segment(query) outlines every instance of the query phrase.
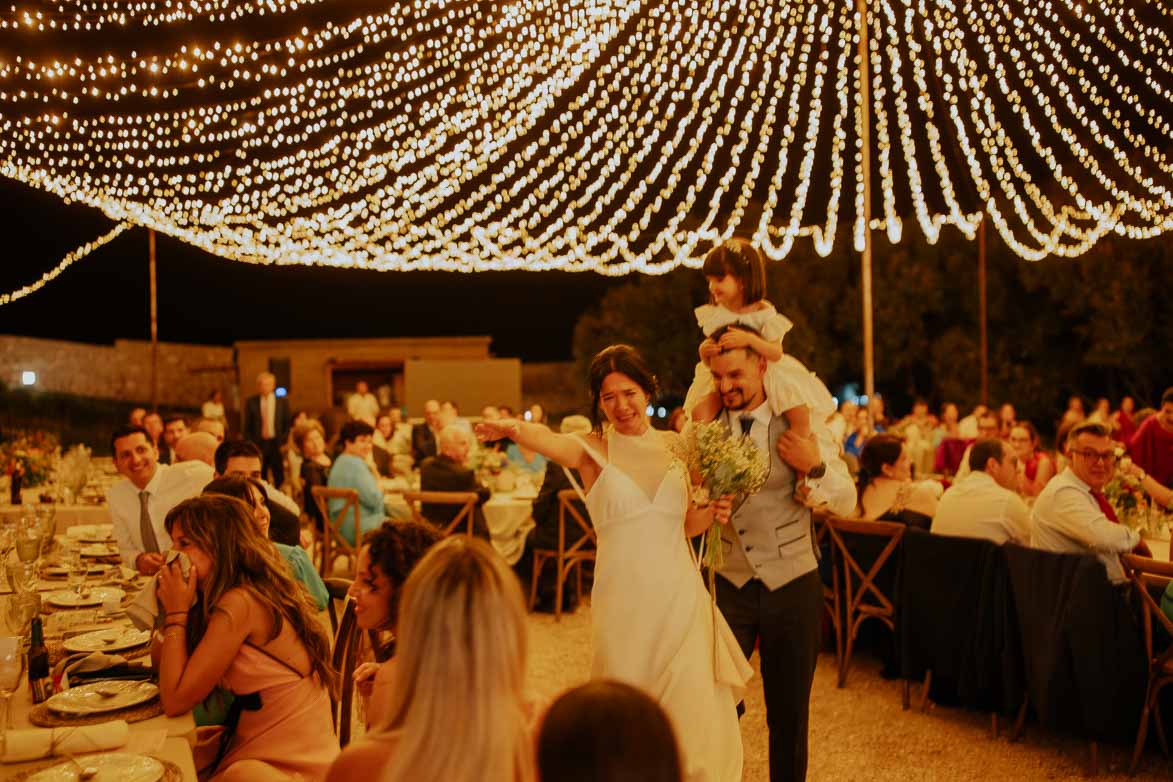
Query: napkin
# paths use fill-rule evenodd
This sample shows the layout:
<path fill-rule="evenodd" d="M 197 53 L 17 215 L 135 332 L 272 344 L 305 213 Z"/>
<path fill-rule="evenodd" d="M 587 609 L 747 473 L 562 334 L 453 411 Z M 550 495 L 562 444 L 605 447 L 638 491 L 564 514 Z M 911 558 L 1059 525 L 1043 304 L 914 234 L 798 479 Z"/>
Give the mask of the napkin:
<path fill-rule="evenodd" d="M 54 674 L 55 678 L 60 677 L 62 690 L 70 688 L 69 679 L 71 674 L 89 672 L 102 671 L 118 665 L 126 664 L 127 660 L 123 656 L 98 652 L 93 652 L 88 654 L 80 653 L 71 655 L 66 657 L 55 666 Z"/>
<path fill-rule="evenodd" d="M 162 624 L 159 605 L 156 593 L 158 582 L 157 574 L 148 582 L 126 609 L 126 614 L 139 630 L 155 629 Z M 190 561 L 185 554 L 172 550 L 167 553 L 164 568 L 177 559 L 184 577 L 188 578 L 190 571 Z"/>
<path fill-rule="evenodd" d="M 55 755 L 69 755 L 116 749 L 125 745 L 129 737 L 129 727 L 126 721 L 118 720 L 101 724 L 47 729 L 24 729 L 7 731 L 4 751 L 0 762 L 11 763 L 30 761 Z"/>

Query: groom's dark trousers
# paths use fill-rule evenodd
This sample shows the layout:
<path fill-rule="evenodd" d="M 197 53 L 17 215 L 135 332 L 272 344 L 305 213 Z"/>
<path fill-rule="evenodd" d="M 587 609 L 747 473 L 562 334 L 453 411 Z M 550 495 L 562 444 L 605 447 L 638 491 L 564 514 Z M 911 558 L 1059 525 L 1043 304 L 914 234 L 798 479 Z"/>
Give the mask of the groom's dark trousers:
<path fill-rule="evenodd" d="M 806 776 L 809 698 L 820 645 L 823 587 L 817 572 L 813 570 L 772 591 L 760 579 L 750 579 L 739 589 L 721 576 L 716 577 L 716 593 L 718 605 L 748 659 L 753 653 L 755 641 L 760 639 L 759 651 L 769 733 L 770 782 L 801 782 Z"/>

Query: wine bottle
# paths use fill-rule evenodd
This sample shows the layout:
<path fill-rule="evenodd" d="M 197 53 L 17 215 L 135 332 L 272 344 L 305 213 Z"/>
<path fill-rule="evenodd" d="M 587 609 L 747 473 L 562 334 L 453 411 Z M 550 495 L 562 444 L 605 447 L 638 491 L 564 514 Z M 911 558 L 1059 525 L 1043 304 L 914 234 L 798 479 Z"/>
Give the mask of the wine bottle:
<path fill-rule="evenodd" d="M 27 663 L 28 679 L 33 702 L 37 704 L 42 703 L 53 694 L 53 690 L 48 651 L 44 643 L 42 623 L 41 618 L 37 617 L 31 621 L 31 640 Z"/>
<path fill-rule="evenodd" d="M 22 496 L 23 471 L 19 466 L 11 472 L 10 481 L 10 501 L 13 506 L 19 506 L 23 503 Z"/>

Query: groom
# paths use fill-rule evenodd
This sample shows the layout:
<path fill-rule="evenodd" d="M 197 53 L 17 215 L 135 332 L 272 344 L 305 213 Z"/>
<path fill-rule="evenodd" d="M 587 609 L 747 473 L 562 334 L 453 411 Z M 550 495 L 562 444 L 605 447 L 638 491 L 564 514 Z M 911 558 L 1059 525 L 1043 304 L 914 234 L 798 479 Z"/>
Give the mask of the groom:
<path fill-rule="evenodd" d="M 749 348 L 730 348 L 711 358 L 708 366 L 724 407 L 719 416 L 736 436 L 747 436 L 770 460 L 769 476 L 762 490 L 730 508 L 726 501 L 716 503 L 717 518 L 730 521 L 721 527 L 725 563 L 716 580 L 716 600 L 747 658 L 753 654 L 755 640 L 760 640 L 761 668 L 767 712 L 771 782 L 803 780 L 806 774 L 809 697 L 819 649 L 823 590 L 812 540 L 810 510 L 795 500 L 796 472 L 806 473 L 828 499 L 829 511 L 838 515 L 850 514 L 856 502 L 856 490 L 841 459 L 825 465 L 813 436 L 808 442 L 789 432 L 786 417 L 771 415 L 762 383 L 767 361 Z M 710 335 L 717 343 L 728 329 L 753 330 L 735 324 Z"/>

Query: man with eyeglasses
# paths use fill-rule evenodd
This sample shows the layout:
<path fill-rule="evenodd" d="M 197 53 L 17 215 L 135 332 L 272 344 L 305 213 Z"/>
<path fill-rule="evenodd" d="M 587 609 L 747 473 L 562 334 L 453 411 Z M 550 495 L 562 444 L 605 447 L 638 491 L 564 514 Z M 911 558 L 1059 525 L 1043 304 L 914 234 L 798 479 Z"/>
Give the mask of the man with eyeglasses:
<path fill-rule="evenodd" d="M 1117 456 L 1108 428 L 1098 423 L 1081 423 L 1072 429 L 1067 440 L 1069 465 L 1047 484 L 1036 500 L 1032 515 L 1032 546 L 1039 549 L 1065 553 L 1093 553 L 1103 562 L 1110 582 L 1120 584 L 1126 581 L 1118 554 L 1134 551 L 1145 556 L 1151 555 L 1138 533 L 1119 523 L 1113 510 L 1102 491 L 1115 472 Z"/>

